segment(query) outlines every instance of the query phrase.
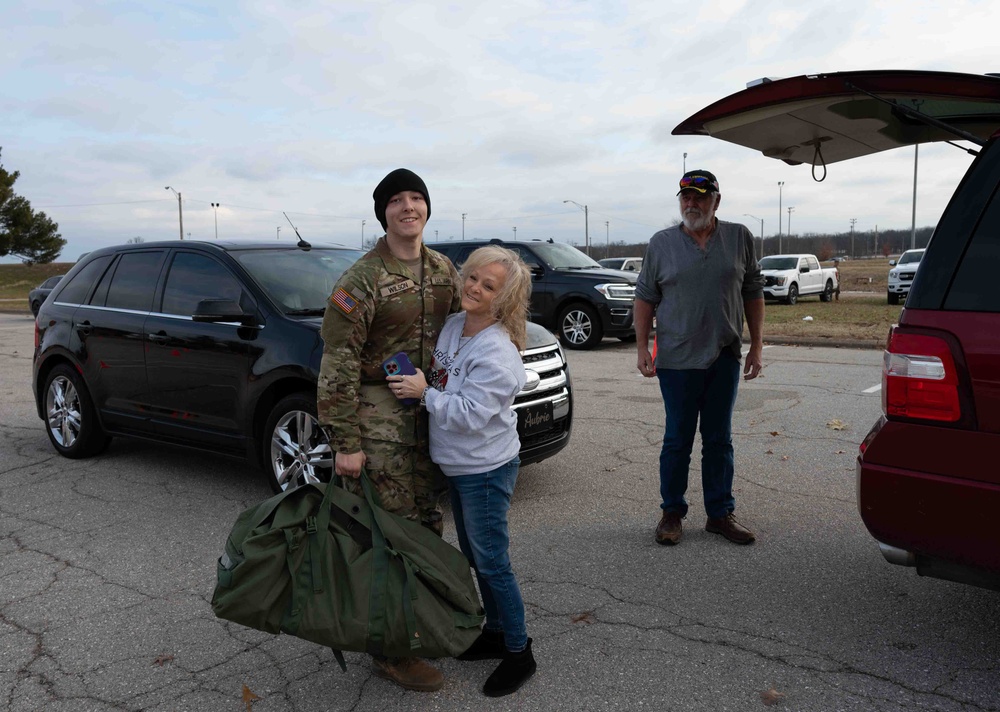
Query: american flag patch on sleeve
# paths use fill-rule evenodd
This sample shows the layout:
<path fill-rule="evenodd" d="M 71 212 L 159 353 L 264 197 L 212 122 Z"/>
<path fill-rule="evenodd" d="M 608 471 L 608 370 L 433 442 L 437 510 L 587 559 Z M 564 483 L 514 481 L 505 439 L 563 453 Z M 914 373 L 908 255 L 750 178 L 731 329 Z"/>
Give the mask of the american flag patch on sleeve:
<path fill-rule="evenodd" d="M 331 302 L 339 307 L 345 314 L 349 314 L 357 307 L 358 303 L 355 299 L 342 288 L 339 288 L 330 298 Z"/>

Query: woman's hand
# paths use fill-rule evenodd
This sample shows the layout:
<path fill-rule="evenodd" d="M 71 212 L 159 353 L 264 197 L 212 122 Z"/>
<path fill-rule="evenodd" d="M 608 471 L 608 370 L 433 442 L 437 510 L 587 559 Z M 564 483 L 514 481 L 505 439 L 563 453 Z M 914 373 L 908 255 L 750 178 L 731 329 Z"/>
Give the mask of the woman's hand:
<path fill-rule="evenodd" d="M 399 375 L 387 376 L 386 379 L 389 383 L 389 387 L 392 393 L 399 399 L 419 399 L 424 391 L 428 386 L 426 379 L 422 370 L 417 369 L 416 375 L 403 376 Z"/>

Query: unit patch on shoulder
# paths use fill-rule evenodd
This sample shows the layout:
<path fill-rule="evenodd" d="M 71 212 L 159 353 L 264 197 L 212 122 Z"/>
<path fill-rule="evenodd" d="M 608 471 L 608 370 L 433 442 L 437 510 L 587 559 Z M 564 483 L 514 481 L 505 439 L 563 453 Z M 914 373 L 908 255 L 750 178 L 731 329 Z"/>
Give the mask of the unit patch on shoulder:
<path fill-rule="evenodd" d="M 343 288 L 339 288 L 330 298 L 330 301 L 337 306 L 346 314 L 352 313 L 358 305 L 358 301 L 353 297 Z"/>

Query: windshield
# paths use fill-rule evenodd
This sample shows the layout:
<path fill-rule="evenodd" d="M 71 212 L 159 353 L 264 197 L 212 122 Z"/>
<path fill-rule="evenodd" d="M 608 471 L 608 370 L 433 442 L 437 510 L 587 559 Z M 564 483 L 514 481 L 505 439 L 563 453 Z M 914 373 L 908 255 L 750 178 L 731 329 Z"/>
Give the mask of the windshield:
<path fill-rule="evenodd" d="M 553 243 L 531 242 L 531 248 L 551 269 L 601 269 L 600 264 L 576 248 L 564 243 Z"/>
<path fill-rule="evenodd" d="M 899 265 L 915 263 L 919 263 L 923 255 L 923 251 L 917 252 L 912 252 L 908 251 L 903 254 L 900 259 L 898 263 Z"/>
<path fill-rule="evenodd" d="M 772 257 L 763 257 L 759 263 L 761 270 L 785 270 L 796 269 L 798 262 L 798 258 L 788 257 Z"/>
<path fill-rule="evenodd" d="M 598 261 L 602 266 L 613 269 L 620 269 L 624 263 L 624 259 L 620 258 L 608 258 Z"/>
<path fill-rule="evenodd" d="M 314 248 L 308 251 L 295 248 L 284 250 L 265 249 L 259 250 L 238 250 L 231 253 L 273 301 L 289 314 L 322 315 L 335 283 L 344 271 L 365 253 L 360 250 Z"/>

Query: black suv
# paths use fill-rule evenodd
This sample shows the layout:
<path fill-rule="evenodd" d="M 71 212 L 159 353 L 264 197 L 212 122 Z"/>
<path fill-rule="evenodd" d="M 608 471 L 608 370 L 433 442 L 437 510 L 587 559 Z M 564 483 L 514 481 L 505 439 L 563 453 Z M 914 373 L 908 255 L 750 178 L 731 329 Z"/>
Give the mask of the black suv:
<path fill-rule="evenodd" d="M 113 247 L 91 252 L 63 278 L 36 317 L 33 386 L 37 409 L 55 449 L 65 457 L 80 458 L 101 453 L 113 435 L 141 437 L 243 457 L 260 464 L 274 492 L 309 481 L 328 479 L 331 471 L 330 447 L 315 418 L 316 386 L 323 347 L 319 332 L 325 305 L 337 278 L 364 253 L 342 247 L 281 243 L 175 241 Z M 527 349 L 522 353 L 528 379 L 514 406 L 519 414 L 523 464 L 537 462 L 560 451 L 569 441 L 572 414 L 571 383 L 562 351 L 551 333 L 529 324 Z"/>
<path fill-rule="evenodd" d="M 435 243 L 427 245 L 448 256 L 456 266 L 461 266 L 471 251 L 488 244 L 499 245 L 517 251 L 532 271 L 531 320 L 557 333 L 566 347 L 572 349 L 586 349 L 594 347 L 606 336 L 627 340 L 635 339 L 633 316 L 636 275 L 604 267 L 579 250 L 567 244 L 549 241 L 508 242 L 495 239 L 488 241 L 470 241 Z"/>

